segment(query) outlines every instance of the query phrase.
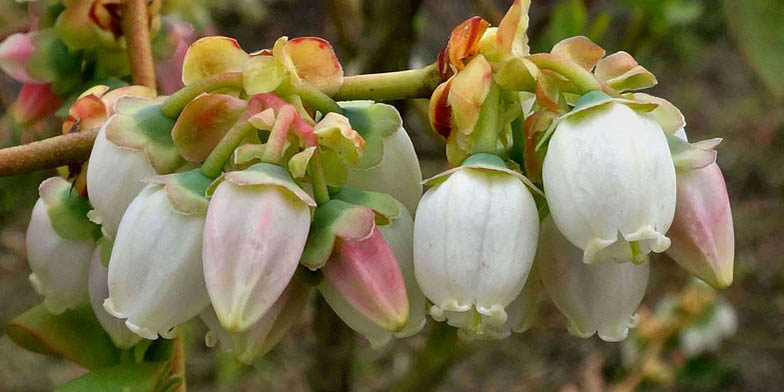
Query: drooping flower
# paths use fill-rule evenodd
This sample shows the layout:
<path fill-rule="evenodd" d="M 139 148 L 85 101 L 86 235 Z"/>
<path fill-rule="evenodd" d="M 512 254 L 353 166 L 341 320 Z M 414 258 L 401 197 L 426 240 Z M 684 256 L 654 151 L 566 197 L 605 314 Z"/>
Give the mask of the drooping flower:
<path fill-rule="evenodd" d="M 174 121 L 165 117 L 160 111 L 160 105 L 153 100 L 139 97 L 122 97 L 114 105 L 115 114 L 106 121 L 97 136 L 90 157 L 90 162 L 87 174 L 87 189 L 97 216 L 97 220 L 102 224 L 104 232 L 111 237 L 115 235 L 126 208 L 146 184 L 141 181 L 157 174 L 166 174 L 174 171 L 184 163 L 172 141 L 171 134 Z"/>
<path fill-rule="evenodd" d="M 550 297 L 569 322 L 568 328 L 570 333 L 578 337 L 587 338 L 597 334 L 602 340 L 614 342 L 624 340 L 628 333 L 629 328 L 634 328 L 639 320 L 635 313 L 643 297 L 647 286 L 650 264 L 618 263 L 610 261 L 593 264 L 581 263 L 581 250 L 575 247 L 559 232 L 549 216 L 542 222 L 537 260 L 543 285 Z"/>
<path fill-rule="evenodd" d="M 28 126 L 42 120 L 55 112 L 60 106 L 62 102 L 62 98 L 53 93 L 52 89 L 50 84 L 39 84 L 25 83 L 22 87 L 16 100 L 9 110 L 16 122 L 23 126 Z"/>
<path fill-rule="evenodd" d="M 90 304 L 100 324 L 108 334 L 115 345 L 121 349 L 127 349 L 133 346 L 140 341 L 142 337 L 132 332 L 126 325 L 124 320 L 116 318 L 106 312 L 103 306 L 105 299 L 109 297 L 108 284 L 108 269 L 103 264 L 103 259 L 108 257 L 111 250 L 111 245 L 107 243 L 99 243 L 94 252 L 90 262 L 89 271 L 89 280 L 88 284 Z"/>
<path fill-rule="evenodd" d="M 353 128 L 366 140 L 365 150 L 357 163 L 348 170 L 346 185 L 369 191 L 387 193 L 404 204 L 410 213 L 414 213 L 422 193 L 422 174 L 413 144 L 402 124 L 402 119 L 394 106 L 366 101 L 352 101 L 340 103 Z"/>
<path fill-rule="evenodd" d="M 222 327 L 213 308 L 209 307 L 200 314 L 200 318 L 210 330 L 204 338 L 209 348 L 219 344 L 223 351 L 230 352 L 233 357 L 245 364 L 250 364 L 257 358 L 264 355 L 277 345 L 304 310 L 310 296 L 311 287 L 295 276 L 289 283 L 280 296 L 263 316 L 244 332 L 229 332 Z"/>
<path fill-rule="evenodd" d="M 677 167 L 677 200 L 673 222 L 667 234 L 673 243 L 666 253 L 682 267 L 715 288 L 726 288 L 732 283 L 733 277 L 734 249 L 734 232 L 731 208 L 725 182 L 718 164 L 712 159 L 705 167 Z M 686 143 L 686 132 L 679 132 L 674 135 Z M 708 155 L 715 157 L 715 153 Z"/>
<path fill-rule="evenodd" d="M 155 339 L 159 336 L 172 337 L 176 326 L 198 315 L 209 303 L 202 266 L 202 236 L 208 203 L 203 194 L 211 181 L 196 171 L 151 178 L 150 182 L 129 206 L 120 224 L 110 258 L 108 280 L 109 296 L 104 303 L 105 310 L 115 317 L 127 319 L 126 324 L 131 331 L 147 339 Z"/>
<path fill-rule="evenodd" d="M 284 169 L 276 165 L 259 163 L 243 171 L 230 172 L 223 175 L 212 196 L 204 229 L 204 270 L 207 287 L 214 310 L 224 329 L 233 332 L 247 331 L 270 309 L 288 284 L 294 274 L 307 239 L 310 223 L 310 207 L 316 205 L 311 197 L 296 185 Z"/>
<path fill-rule="evenodd" d="M 44 304 L 51 313 L 57 314 L 87 301 L 87 282 L 89 262 L 100 232 L 98 226 L 89 221 L 86 216 L 90 208 L 89 203 L 79 195 L 72 193 L 70 183 L 59 177 L 52 177 L 42 182 L 39 188 L 40 196 L 34 207 L 26 236 L 26 245 L 29 265 L 32 271 L 29 278 L 36 291 L 45 297 Z"/>
<path fill-rule="evenodd" d="M 534 201 L 524 182 L 524 177 L 508 169 L 498 157 L 487 154 L 476 154 L 467 160 L 463 166 L 446 172 L 428 181 L 434 186 L 422 197 L 415 221 L 414 236 L 414 258 L 416 278 L 423 292 L 433 304 L 429 313 L 438 321 L 446 320 L 471 335 L 483 335 L 489 327 L 499 327 L 507 321 L 507 307 L 521 293 L 533 261 L 538 233 L 538 216 Z"/>
<path fill-rule="evenodd" d="M 557 227 L 571 243 L 584 251 L 583 261 L 589 264 L 606 260 L 645 262 L 650 252 L 664 252 L 670 245 L 670 241 L 665 235 L 671 224 L 675 208 L 675 171 L 665 135 L 658 123 L 650 116 L 634 109 L 650 109 L 651 105 L 612 100 L 597 91 L 586 95 L 573 111 L 561 118 L 550 141 L 543 165 L 543 182 L 549 207 Z"/>

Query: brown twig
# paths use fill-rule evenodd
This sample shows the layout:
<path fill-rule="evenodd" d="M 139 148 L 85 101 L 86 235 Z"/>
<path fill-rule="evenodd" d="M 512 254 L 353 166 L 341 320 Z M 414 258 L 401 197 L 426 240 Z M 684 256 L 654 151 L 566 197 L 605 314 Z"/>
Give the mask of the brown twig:
<path fill-rule="evenodd" d="M 58 136 L 24 145 L 12 147 L 0 150 L 0 176 L 7 176 L 30 172 L 47 168 L 53 168 L 70 164 L 83 162 L 88 158 L 98 131 L 98 127 L 91 130 Z"/>
<path fill-rule="evenodd" d="M 122 25 L 123 33 L 127 43 L 127 52 L 129 59 L 132 79 L 134 84 L 147 86 L 156 90 L 156 80 L 149 30 L 147 8 L 147 0 L 125 0 L 123 8 Z"/>

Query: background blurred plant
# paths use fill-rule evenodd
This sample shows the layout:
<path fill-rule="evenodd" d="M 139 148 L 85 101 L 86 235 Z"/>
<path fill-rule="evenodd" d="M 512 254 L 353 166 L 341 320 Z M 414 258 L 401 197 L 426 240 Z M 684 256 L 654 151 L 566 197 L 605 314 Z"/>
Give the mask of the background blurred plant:
<path fill-rule="evenodd" d="M 719 135 L 725 138 L 720 159 L 730 189 L 737 228 L 736 283 L 721 301 L 710 290 L 687 283 L 667 256 L 655 257 L 646 303 L 680 304 L 692 296 L 701 306 L 684 312 L 676 306 L 659 305 L 642 320 L 638 334 L 622 351 L 647 352 L 655 332 L 674 324 L 659 353 L 643 365 L 644 388 L 686 388 L 703 391 L 716 388 L 769 389 L 784 383 L 779 367 L 784 354 L 780 320 L 784 317 L 784 273 L 781 268 L 784 173 L 777 169 L 783 165 L 784 112 L 781 99 L 784 94 L 784 29 L 784 5 L 775 0 L 754 0 L 715 2 L 692 0 L 647 0 L 643 1 L 567 0 L 538 3 L 531 30 L 538 50 L 547 49 L 564 37 L 583 33 L 610 50 L 627 50 L 663 80 L 656 93 L 669 96 L 685 111 L 692 136 Z M 398 69 L 430 59 L 441 48 L 451 26 L 477 12 L 496 23 L 509 1 L 455 2 L 438 0 L 416 1 L 291 1 L 191 2 L 171 0 L 163 2 L 163 13 L 175 14 L 192 23 L 198 31 L 214 31 L 233 36 L 252 47 L 267 45 L 278 35 L 320 34 L 338 43 L 337 51 L 351 73 Z M 421 365 L 444 366 L 446 380 L 442 390 L 509 389 L 583 389 L 611 385 L 624 386 L 641 361 L 626 365 L 618 345 L 570 339 L 559 327 L 563 318 L 548 304 L 542 317 L 542 325 L 525 335 L 495 344 L 468 344 L 441 358 L 415 358 L 413 352 L 427 343 L 422 336 L 397 343 L 379 352 L 360 344 L 353 370 L 358 390 L 384 389 L 393 378 Z M 201 325 L 189 325 L 185 332 L 189 353 L 189 377 L 191 390 L 247 390 L 258 388 L 289 390 L 305 389 L 306 353 L 313 349 L 313 337 L 304 325 L 312 323 L 309 313 L 278 348 L 248 369 L 222 353 L 203 350 Z M 20 234 L 35 199 L 35 185 L 46 175 L 38 174 L 0 179 L 0 327 L 38 300 L 22 277 L 27 274 Z M 4 336 L 0 340 L 0 390 L 48 390 L 81 372 L 61 362 L 23 353 Z M 720 357 L 709 350 L 695 355 L 682 346 L 683 336 L 716 323 L 727 326 L 728 303 L 741 304 L 737 310 L 740 334 L 735 338 L 727 336 Z M 419 102 L 398 104 L 407 110 L 407 124 L 424 132 L 410 132 L 421 157 L 431 157 L 423 162 L 426 176 L 445 166 L 437 152 L 443 148 L 426 134 L 427 120 Z M 11 29 L 24 13 L 19 4 L 2 3 L 3 15 L 18 15 L 2 25 Z M 461 365 L 449 369 L 467 350 L 475 353 Z M 43 134 L 58 128 L 55 122 L 37 125 Z M 662 299 L 663 294 L 681 291 L 677 299 Z M 15 98 L 3 89 L 4 103 Z M 6 79 L 3 85 L 18 88 Z"/>

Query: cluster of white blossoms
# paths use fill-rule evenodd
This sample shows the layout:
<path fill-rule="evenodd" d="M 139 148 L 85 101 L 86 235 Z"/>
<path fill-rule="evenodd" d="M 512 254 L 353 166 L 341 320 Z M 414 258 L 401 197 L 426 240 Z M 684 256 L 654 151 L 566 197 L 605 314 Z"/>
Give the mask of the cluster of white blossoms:
<path fill-rule="evenodd" d="M 667 101 L 633 91 L 653 85 L 656 78 L 623 52 L 604 57 L 605 51 L 582 36 L 562 41 L 550 53 L 529 55 L 526 36 L 528 1 L 516 1 L 497 29 L 476 17 L 458 26 L 438 61 L 443 83 L 435 89 L 430 106 L 432 127 L 446 139 L 446 153 L 452 168 L 423 182 L 416 153 L 394 107 L 369 101 L 333 102 L 328 96 L 340 90 L 344 72 L 327 42 L 316 38 L 279 39 L 273 49 L 249 54 L 227 37 L 206 37 L 193 44 L 184 58 L 183 81 L 186 87 L 168 98 L 152 98 L 140 90 L 125 90 L 122 95 L 88 90 L 74 106 L 99 102 L 100 129 L 88 163 L 72 184 L 58 176 L 43 182 L 27 234 L 31 279 L 51 312 L 61 312 L 88 300 L 117 347 L 128 348 L 141 340 L 175 337 L 179 325 L 198 317 L 211 329 L 207 339 L 246 363 L 270 350 L 298 318 L 314 287 L 344 322 L 377 346 L 421 331 L 427 316 L 449 323 L 470 338 L 502 338 L 532 327 L 540 299 L 546 292 L 567 319 L 571 334 L 618 342 L 626 337 L 647 286 L 651 253 L 666 252 L 685 269 L 714 286 L 725 287 L 732 282 L 733 246 L 732 220 L 724 181 L 715 163 L 714 140 L 691 144 L 685 139 L 683 115 Z M 72 110 L 75 124 L 87 124 L 83 111 Z"/>

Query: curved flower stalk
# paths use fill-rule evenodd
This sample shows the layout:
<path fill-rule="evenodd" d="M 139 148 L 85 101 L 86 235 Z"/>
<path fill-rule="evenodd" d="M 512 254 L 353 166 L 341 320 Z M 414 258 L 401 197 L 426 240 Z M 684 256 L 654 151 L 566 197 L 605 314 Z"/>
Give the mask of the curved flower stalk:
<path fill-rule="evenodd" d="M 569 321 L 568 329 L 572 335 L 586 339 L 596 334 L 603 340 L 613 342 L 625 340 L 629 329 L 635 327 L 639 319 L 635 313 L 644 295 L 647 286 L 650 264 L 618 263 L 610 261 L 591 265 L 581 262 L 580 249 L 575 248 L 559 231 L 549 216 L 542 222 L 537 260 L 543 285 L 552 300 Z"/>
<path fill-rule="evenodd" d="M 427 304 L 426 299 L 419 286 L 414 275 L 413 256 L 413 220 L 403 204 L 394 199 L 399 215 L 391 219 L 389 224 L 376 227 L 394 255 L 405 285 L 405 291 L 408 301 L 408 319 L 403 328 L 397 331 L 383 328 L 358 311 L 329 279 L 325 279 L 319 287 L 321 293 L 330 306 L 347 325 L 367 338 L 373 347 L 380 347 L 386 344 L 393 336 L 400 338 L 411 336 L 419 332 L 425 326 Z M 329 271 L 329 267 L 325 267 L 325 273 Z"/>
<path fill-rule="evenodd" d="M 100 228 L 88 220 L 86 215 L 90 208 L 88 201 L 77 194 L 71 193 L 71 184 L 59 177 L 53 177 L 43 181 L 39 188 L 40 197 L 34 206 L 26 237 L 26 245 L 29 265 L 32 271 L 29 278 L 36 291 L 45 297 L 44 306 L 54 315 L 87 301 L 87 281 L 90 258 L 96 245 L 96 240 L 100 234 Z"/>
<path fill-rule="evenodd" d="M 209 307 L 200 314 L 200 318 L 210 330 L 205 337 L 206 345 L 213 348 L 218 343 L 223 351 L 228 352 L 239 361 L 245 364 L 251 364 L 255 359 L 264 355 L 277 345 L 302 313 L 310 297 L 311 287 L 295 276 L 280 296 L 263 316 L 247 330 L 243 332 L 229 332 L 222 327 L 213 308 Z"/>
<path fill-rule="evenodd" d="M 96 213 L 93 218 L 102 224 L 104 233 L 110 237 L 114 237 L 127 207 L 145 185 L 142 180 L 155 175 L 172 173 L 184 164 L 171 138 L 171 131 L 175 122 L 160 113 L 160 105 L 151 99 L 136 97 L 122 97 L 114 105 L 115 114 L 106 121 L 98 134 L 90 156 L 90 162 L 87 174 L 87 190 Z"/>
<path fill-rule="evenodd" d="M 104 259 L 108 260 L 111 250 L 111 245 L 105 242 L 99 244 L 94 251 L 90 261 L 89 272 L 89 280 L 88 284 L 90 304 L 100 324 L 108 334 L 115 345 L 121 349 L 127 349 L 133 346 L 140 341 L 142 337 L 134 333 L 126 326 L 124 321 L 114 317 L 105 311 L 103 306 L 104 300 L 109 297 L 108 284 L 108 268 L 104 266 Z"/>
<path fill-rule="evenodd" d="M 366 142 L 363 154 L 354 166 L 349 168 L 346 183 L 349 186 L 370 191 L 387 193 L 404 204 L 410 213 L 414 213 L 422 193 L 422 174 L 413 144 L 402 124 L 402 119 L 394 106 L 366 101 L 339 102 L 345 116 L 349 118 L 351 124 Z"/>
<path fill-rule="evenodd" d="M 628 101 L 622 102 L 609 98 L 598 91 L 586 95 L 573 111 L 561 118 L 550 141 L 543 165 L 543 183 L 549 207 L 554 221 L 558 228 L 571 243 L 583 250 L 583 262 L 591 264 L 609 260 L 640 263 L 647 261 L 649 252 L 664 252 L 670 245 L 670 241 L 665 235 L 673 219 L 676 195 L 675 170 L 664 133 L 658 123 L 650 116 L 636 110 L 650 110 L 652 106 Z"/>
<path fill-rule="evenodd" d="M 503 325 L 508 319 L 506 308 L 520 293 L 526 281 L 533 261 L 538 233 L 538 217 L 534 200 L 519 174 L 506 168 L 500 158 L 486 154 L 477 154 L 468 159 L 464 165 L 429 180 L 433 186 L 422 198 L 415 222 L 414 235 L 414 258 L 416 278 L 425 294 L 433 304 L 430 315 L 439 322 L 444 320 L 472 335 L 484 335 L 489 328 Z"/>
<path fill-rule="evenodd" d="M 731 208 L 725 182 L 712 150 L 716 142 L 711 140 L 692 144 L 692 148 L 683 150 L 692 152 L 691 157 L 707 154 L 710 158 L 695 166 L 687 164 L 677 167 L 677 199 L 674 219 L 668 235 L 673 243 L 666 253 L 682 267 L 715 288 L 726 288 L 732 283 L 733 277 L 734 249 L 734 232 Z M 682 129 L 671 138 L 679 138 L 683 143 L 671 139 L 671 145 L 686 143 L 686 134 Z"/>
<path fill-rule="evenodd" d="M 316 207 L 312 198 L 294 183 L 288 172 L 276 165 L 260 162 L 243 171 L 229 172 L 220 177 L 219 182 L 212 195 L 204 228 L 203 263 L 207 288 L 216 315 L 224 329 L 233 332 L 247 331 L 270 309 L 289 283 L 295 271 L 307 239 L 310 225 L 310 207 Z"/>
<path fill-rule="evenodd" d="M 159 335 L 168 338 L 172 337 L 176 326 L 198 315 L 209 303 L 202 266 L 202 237 L 208 202 L 203 195 L 211 180 L 196 171 L 151 178 L 150 182 L 134 200 L 124 215 L 115 240 L 110 259 L 108 279 L 109 296 L 104 303 L 105 310 L 113 316 L 126 319 L 126 325 L 133 332 L 147 339 L 156 339 Z"/>

